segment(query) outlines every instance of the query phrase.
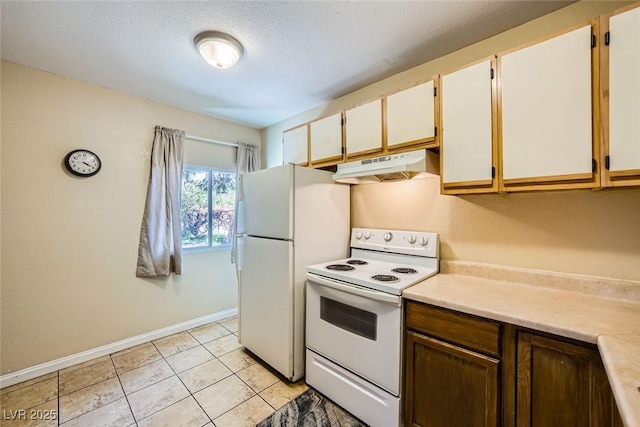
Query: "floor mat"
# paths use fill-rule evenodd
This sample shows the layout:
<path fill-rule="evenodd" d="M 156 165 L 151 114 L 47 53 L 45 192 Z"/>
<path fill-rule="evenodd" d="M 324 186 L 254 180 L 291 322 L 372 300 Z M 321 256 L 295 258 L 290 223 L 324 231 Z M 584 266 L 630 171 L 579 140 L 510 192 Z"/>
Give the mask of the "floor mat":
<path fill-rule="evenodd" d="M 258 423 L 256 427 L 367 427 L 366 425 L 325 397 L 318 392 L 310 388 L 295 399 L 276 411 L 270 416 Z"/>

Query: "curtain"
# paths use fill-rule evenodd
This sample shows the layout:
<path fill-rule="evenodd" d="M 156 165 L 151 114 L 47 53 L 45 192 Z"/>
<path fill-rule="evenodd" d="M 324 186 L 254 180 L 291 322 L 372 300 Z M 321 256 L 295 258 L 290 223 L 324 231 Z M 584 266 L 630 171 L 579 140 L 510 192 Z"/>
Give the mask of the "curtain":
<path fill-rule="evenodd" d="M 136 275 L 138 277 L 150 277 L 167 276 L 173 273 L 182 274 L 182 253 L 180 211 L 182 179 L 184 131 L 156 126 L 151 159 L 151 168 L 143 220 L 141 228 Z"/>
<path fill-rule="evenodd" d="M 235 234 L 237 227 L 239 211 L 239 201 L 242 200 L 241 188 L 239 184 L 239 178 L 240 174 L 256 171 L 259 167 L 258 160 L 258 147 L 254 145 L 239 143 L 237 151 L 236 172 L 236 197 L 234 221 L 234 234 L 232 241 L 231 262 L 236 264 L 237 252 L 237 240 Z"/>

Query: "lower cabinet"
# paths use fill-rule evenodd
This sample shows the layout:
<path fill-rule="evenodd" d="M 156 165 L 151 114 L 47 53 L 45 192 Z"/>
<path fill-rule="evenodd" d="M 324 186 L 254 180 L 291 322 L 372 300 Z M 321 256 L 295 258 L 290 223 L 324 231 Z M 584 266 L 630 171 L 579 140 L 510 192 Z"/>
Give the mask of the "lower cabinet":
<path fill-rule="evenodd" d="M 498 425 L 499 361 L 495 359 L 434 339 L 408 331 L 407 338 L 407 417 L 406 425 L 438 427 L 465 426 L 487 427 Z M 461 387 L 451 386 L 457 384 Z"/>
<path fill-rule="evenodd" d="M 599 353 L 594 349 L 556 339 L 527 332 L 518 332 L 516 409 L 517 427 L 529 427 L 582 426 L 586 427 L 623 426 L 619 416 Z"/>
<path fill-rule="evenodd" d="M 623 427 L 598 351 L 594 346 L 453 311 L 410 301 L 406 302 L 404 427 L 530 427 L 556 427 L 561 426 L 584 427 Z"/>

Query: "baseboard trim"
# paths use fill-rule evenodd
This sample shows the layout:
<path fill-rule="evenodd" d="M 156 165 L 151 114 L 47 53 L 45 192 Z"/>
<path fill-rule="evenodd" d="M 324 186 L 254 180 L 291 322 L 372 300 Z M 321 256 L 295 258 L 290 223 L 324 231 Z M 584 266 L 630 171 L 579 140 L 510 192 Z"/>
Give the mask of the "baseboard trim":
<path fill-rule="evenodd" d="M 47 374 L 99 357 L 107 355 L 153 340 L 157 339 L 229 317 L 237 315 L 238 308 L 231 309 L 212 314 L 139 335 L 92 349 L 47 362 L 0 376 L 0 389 Z"/>

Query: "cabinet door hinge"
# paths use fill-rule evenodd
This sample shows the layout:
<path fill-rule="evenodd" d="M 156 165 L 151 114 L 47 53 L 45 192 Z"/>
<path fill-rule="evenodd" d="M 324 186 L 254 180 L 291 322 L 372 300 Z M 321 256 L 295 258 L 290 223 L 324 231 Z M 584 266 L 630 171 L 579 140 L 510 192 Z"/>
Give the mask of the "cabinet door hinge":
<path fill-rule="evenodd" d="M 437 126 L 435 127 L 434 128 L 434 137 L 438 135 L 438 130 Z"/>
<path fill-rule="evenodd" d="M 433 92 L 434 97 L 438 96 L 437 95 L 437 89 L 438 88 L 434 87 Z"/>
<path fill-rule="evenodd" d="M 490 75 L 491 79 L 493 80 L 495 76 L 495 73 L 493 68 L 491 68 Z"/>
<path fill-rule="evenodd" d="M 492 178 L 495 178 L 495 167 L 492 166 L 491 170 L 491 174 Z"/>
<path fill-rule="evenodd" d="M 593 34 L 591 36 L 591 48 L 595 48 L 596 46 L 596 36 L 597 35 Z"/>
<path fill-rule="evenodd" d="M 344 117 L 342 117 L 341 120 L 341 126 L 344 126 L 346 122 L 346 118 Z"/>
<path fill-rule="evenodd" d="M 609 46 L 610 42 L 610 33 L 611 32 L 607 31 L 604 36 L 604 42 L 606 46 Z"/>
<path fill-rule="evenodd" d="M 592 159 L 592 172 L 594 172 L 595 173 L 597 169 L 597 163 L 596 159 Z"/>
<path fill-rule="evenodd" d="M 345 152 L 345 148 L 343 145 L 341 148 L 341 153 L 344 157 Z"/>
<path fill-rule="evenodd" d="M 606 170 L 609 170 L 610 168 L 610 156 L 608 155 L 606 156 L 605 157 L 605 166 Z"/>

